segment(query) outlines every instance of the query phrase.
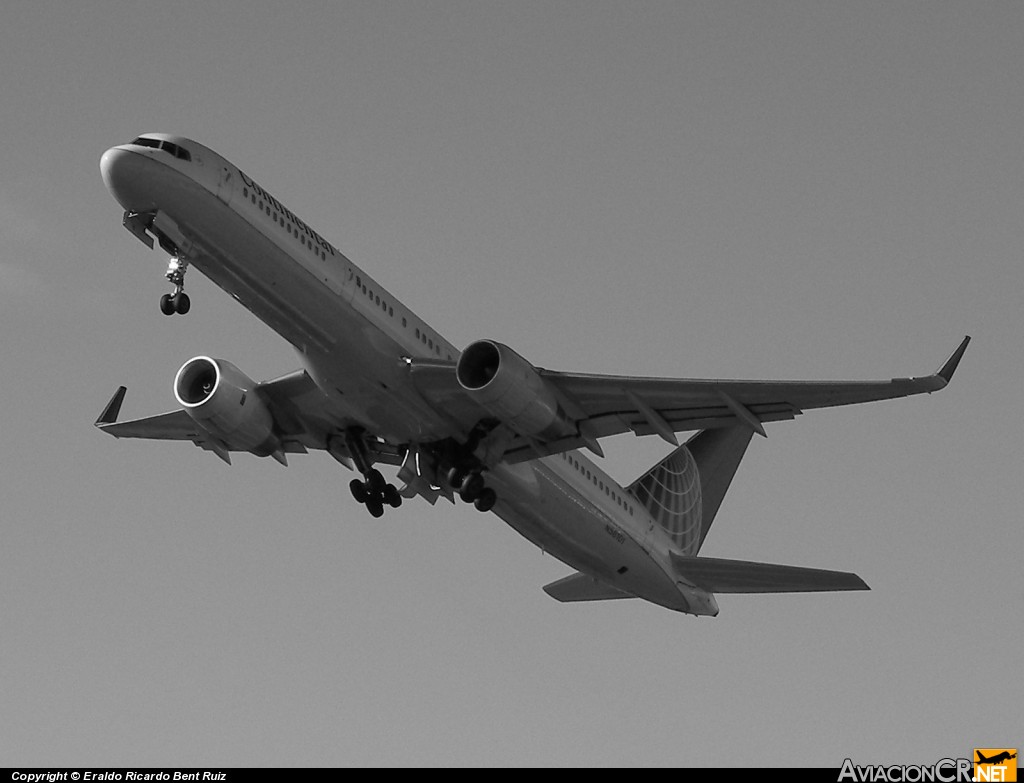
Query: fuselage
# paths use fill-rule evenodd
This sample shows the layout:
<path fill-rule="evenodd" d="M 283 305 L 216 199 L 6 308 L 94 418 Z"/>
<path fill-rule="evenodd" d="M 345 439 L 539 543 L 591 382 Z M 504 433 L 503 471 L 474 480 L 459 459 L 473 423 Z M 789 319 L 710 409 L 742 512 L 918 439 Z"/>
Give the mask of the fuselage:
<path fill-rule="evenodd" d="M 127 213 L 156 213 L 171 221 L 180 233 L 188 261 L 291 344 L 308 373 L 329 400 L 338 428 L 355 424 L 394 444 L 428 443 L 452 436 L 453 423 L 418 392 L 409 374 L 410 360 L 457 361 L 460 351 L 272 195 L 260 183 L 215 152 L 187 138 L 148 133 L 132 143 L 111 148 L 102 156 L 101 169 L 108 188 Z M 488 468 L 488 482 L 497 492 L 496 514 L 533 543 L 569 565 L 630 593 L 675 610 L 694 612 L 702 598 L 674 577 L 670 557 L 673 542 L 636 499 L 581 452 L 572 451 L 512 465 L 499 463 Z M 716 613 L 706 606 L 699 613 Z"/>

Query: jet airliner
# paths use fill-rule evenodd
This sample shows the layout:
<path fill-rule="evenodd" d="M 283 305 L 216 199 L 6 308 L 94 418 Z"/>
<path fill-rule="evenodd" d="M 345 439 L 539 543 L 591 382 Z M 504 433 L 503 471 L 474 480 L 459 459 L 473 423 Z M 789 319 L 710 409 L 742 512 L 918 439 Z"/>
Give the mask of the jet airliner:
<path fill-rule="evenodd" d="M 1015 759 L 1018 755 L 1004 750 L 990 758 L 985 757 L 980 751 L 975 751 L 978 758 L 976 763 L 983 764 L 981 763 L 997 765 L 1005 761 Z"/>
<path fill-rule="evenodd" d="M 172 384 L 179 409 L 154 416 L 119 422 L 125 387 L 118 388 L 95 425 L 113 437 L 189 441 L 230 463 L 232 452 L 246 452 L 287 464 L 288 455 L 322 450 L 359 475 L 350 482 L 351 494 L 376 518 L 408 499 L 464 501 L 482 512 L 493 512 L 530 541 L 574 570 L 543 589 L 563 603 L 637 597 L 682 613 L 716 616 L 716 594 L 863 590 L 869 587 L 854 573 L 705 557 L 698 554 L 753 434 L 766 435 L 764 424 L 793 419 L 805 410 L 909 396 L 943 389 L 952 377 L 971 339 L 967 337 L 933 375 L 879 381 L 757 381 L 650 378 L 570 373 L 538 368 L 504 343 L 482 338 L 458 350 L 254 179 L 211 149 L 184 137 L 149 132 L 103 153 L 100 165 L 103 182 L 123 210 L 123 226 L 152 250 L 157 245 L 170 256 L 166 277 L 173 289 L 160 299 L 160 311 L 169 316 L 188 313 L 191 303 L 184 289 L 187 269 L 196 268 L 295 347 L 300 369 L 273 380 L 255 382 L 228 361 L 208 356 L 193 357 L 179 368 Z M 603 457 L 602 438 L 627 433 L 658 436 L 672 446 L 669 454 L 627 486 L 620 485 L 583 452 Z M 681 445 L 676 433 L 696 433 Z M 379 467 L 396 472 L 393 484 Z"/>

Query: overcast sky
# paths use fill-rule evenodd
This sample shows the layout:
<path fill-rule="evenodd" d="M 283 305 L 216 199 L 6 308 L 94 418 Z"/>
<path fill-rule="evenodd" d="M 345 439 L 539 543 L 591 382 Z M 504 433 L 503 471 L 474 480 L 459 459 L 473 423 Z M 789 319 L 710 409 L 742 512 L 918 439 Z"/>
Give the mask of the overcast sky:
<path fill-rule="evenodd" d="M 1024 742 L 1021 663 L 1024 398 L 1024 4 L 1017 2 L 304 2 L 7 2 L 0 31 L 0 327 L 2 334 L 0 489 L 0 765 L 767 765 L 916 764 Z M 975 337 L 952 385 L 941 394 L 804 415 L 754 439 L 702 554 L 856 571 L 874 588 L 861 594 L 720 597 L 720 617 L 695 619 L 638 600 L 562 606 L 540 587 L 571 572 L 489 514 L 415 500 L 375 521 L 348 494 L 349 473 L 325 454 L 294 457 L 289 468 L 241 454 L 232 468 L 190 445 L 113 440 L 91 426 L 115 387 L 127 384 L 126 418 L 173 409 L 173 373 L 194 354 L 222 356 L 259 381 L 297 368 L 290 346 L 195 271 L 188 278 L 193 311 L 185 318 L 159 314 L 166 259 L 128 234 L 97 170 L 102 150 L 150 130 L 184 134 L 226 155 L 458 346 L 483 337 L 502 340 L 537 365 L 571 371 L 695 377 L 870 379 L 931 373 L 967 333 Z M 668 451 L 661 440 L 624 437 L 606 443 L 608 470 L 626 484 Z"/>

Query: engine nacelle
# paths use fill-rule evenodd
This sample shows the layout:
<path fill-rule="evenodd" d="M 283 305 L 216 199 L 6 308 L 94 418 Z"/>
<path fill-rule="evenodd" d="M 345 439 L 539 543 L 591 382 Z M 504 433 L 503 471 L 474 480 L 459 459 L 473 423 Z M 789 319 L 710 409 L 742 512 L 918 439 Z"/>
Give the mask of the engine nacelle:
<path fill-rule="evenodd" d="M 457 381 L 479 404 L 518 433 L 529 436 L 561 430 L 564 419 L 554 392 L 531 364 L 509 347 L 493 341 L 482 340 L 470 344 L 461 354 L 456 369 Z"/>
<path fill-rule="evenodd" d="M 174 382 L 174 393 L 178 402 L 195 422 L 227 445 L 232 450 L 247 451 L 259 456 L 267 456 L 279 450 L 280 444 L 274 432 L 274 420 L 268 408 L 256 392 L 256 383 L 229 362 L 200 355 L 188 361 L 179 369 Z"/>

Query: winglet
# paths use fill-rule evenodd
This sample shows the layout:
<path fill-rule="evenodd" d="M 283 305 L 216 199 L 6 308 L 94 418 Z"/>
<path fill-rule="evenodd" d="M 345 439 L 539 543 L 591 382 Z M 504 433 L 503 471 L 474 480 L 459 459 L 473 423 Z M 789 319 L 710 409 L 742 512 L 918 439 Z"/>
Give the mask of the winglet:
<path fill-rule="evenodd" d="M 99 426 L 116 422 L 122 404 L 126 393 L 126 386 L 120 386 L 109 401 L 96 421 L 94 425 Z"/>
<path fill-rule="evenodd" d="M 964 354 L 971 339 L 970 335 L 965 337 L 962 342 L 936 374 L 939 378 L 942 378 L 948 385 L 961 359 Z"/>

